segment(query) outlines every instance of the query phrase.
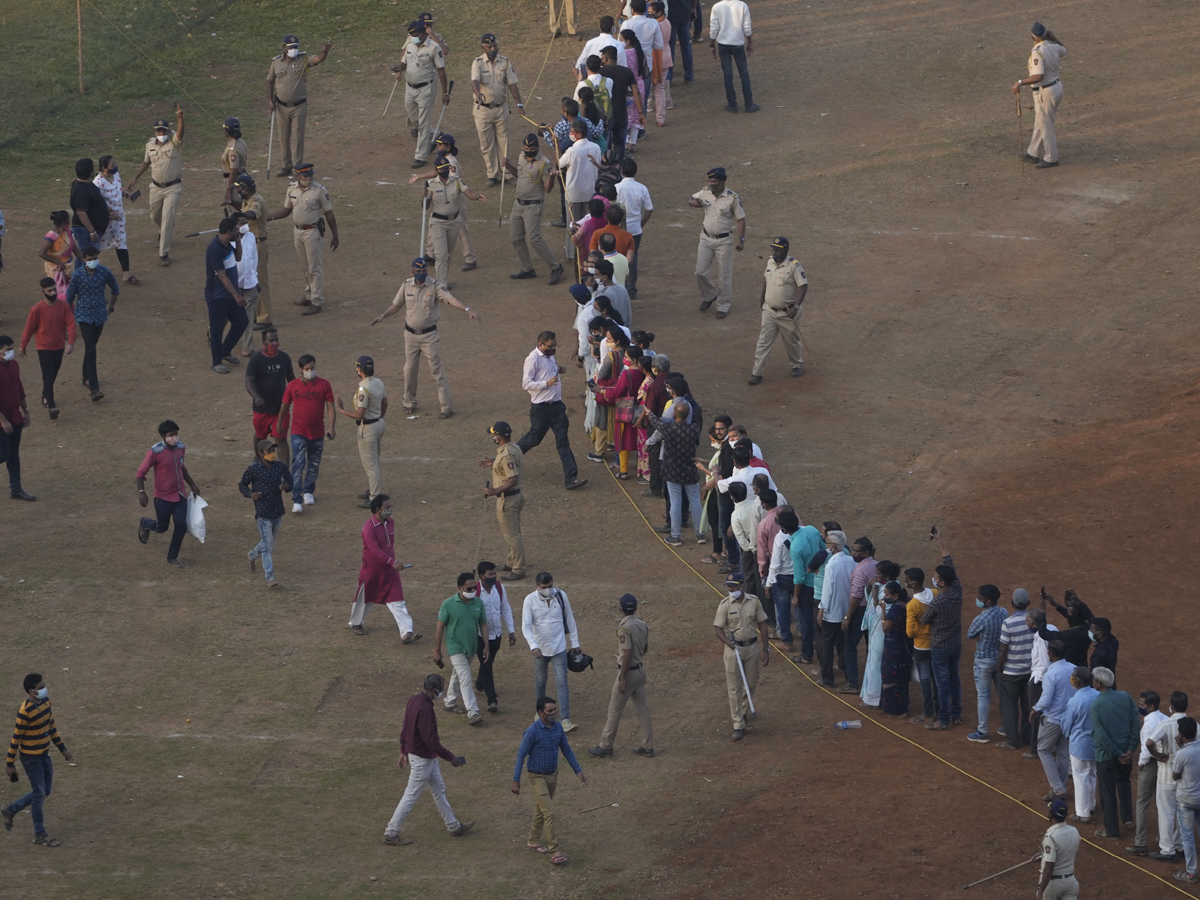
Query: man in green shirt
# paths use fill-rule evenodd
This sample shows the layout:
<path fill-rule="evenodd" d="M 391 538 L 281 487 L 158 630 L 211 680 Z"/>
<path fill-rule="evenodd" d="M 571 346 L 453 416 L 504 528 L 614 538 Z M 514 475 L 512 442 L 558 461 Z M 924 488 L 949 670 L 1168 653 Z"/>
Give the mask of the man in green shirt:
<path fill-rule="evenodd" d="M 1092 670 L 1094 685 L 1100 692 L 1091 705 L 1090 714 L 1093 729 L 1100 798 L 1104 819 L 1104 827 L 1096 831 L 1096 837 L 1119 838 L 1121 825 L 1134 827 L 1134 818 L 1132 808 L 1131 776 L 1134 754 L 1139 745 L 1141 724 L 1136 703 L 1128 693 L 1112 689 L 1115 679 L 1111 670 L 1105 667 L 1097 667 Z"/>
<path fill-rule="evenodd" d="M 439 612 L 433 659 L 438 666 L 442 667 L 442 648 L 444 640 L 453 670 L 444 702 L 447 711 L 460 714 L 466 711 L 469 725 L 478 725 L 483 721 L 479 711 L 470 664 L 471 657 L 479 652 L 482 663 L 486 663 L 489 656 L 488 642 L 480 640 L 481 630 L 486 634 L 487 622 L 486 610 L 478 594 L 478 584 L 474 572 L 463 572 L 457 579 L 458 592 L 444 601 Z M 456 701 L 461 690 L 466 710 L 459 707 Z"/>

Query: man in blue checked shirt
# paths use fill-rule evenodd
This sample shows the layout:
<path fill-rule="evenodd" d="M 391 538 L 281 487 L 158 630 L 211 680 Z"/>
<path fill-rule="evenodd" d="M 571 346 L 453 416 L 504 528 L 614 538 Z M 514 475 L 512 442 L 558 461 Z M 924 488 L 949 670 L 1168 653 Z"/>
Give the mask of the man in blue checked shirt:
<path fill-rule="evenodd" d="M 989 743 L 988 716 L 993 685 L 998 690 L 998 659 L 1002 627 L 1008 616 L 1007 611 L 998 605 L 1000 590 L 995 585 L 985 584 L 978 589 L 976 606 L 982 609 L 968 628 L 967 637 L 977 641 L 974 662 L 974 676 L 977 695 L 977 729 L 967 736 L 969 741 L 980 743 Z"/>
<path fill-rule="evenodd" d="M 568 857 L 560 851 L 553 831 L 554 819 L 553 800 L 557 784 L 558 757 L 560 750 L 584 787 L 589 783 L 571 748 L 561 725 L 557 720 L 557 703 L 544 695 L 537 700 L 537 719 L 524 733 L 517 757 L 511 790 L 519 796 L 521 773 L 528 758 L 528 775 L 535 795 L 536 809 L 526 848 L 549 856 L 552 865 L 562 866 L 567 863 Z"/>

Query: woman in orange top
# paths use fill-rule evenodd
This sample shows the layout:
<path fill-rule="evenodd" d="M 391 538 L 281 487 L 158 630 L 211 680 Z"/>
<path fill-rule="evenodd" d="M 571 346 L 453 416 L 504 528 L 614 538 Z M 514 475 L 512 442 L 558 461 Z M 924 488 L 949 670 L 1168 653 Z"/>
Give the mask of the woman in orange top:
<path fill-rule="evenodd" d="M 82 262 L 82 254 L 75 241 L 70 229 L 70 214 L 64 210 L 51 212 L 52 230 L 45 235 L 43 247 L 39 255 L 44 261 L 45 274 L 54 280 L 57 288 L 57 296 L 60 301 L 65 301 L 67 288 L 74 270 L 76 257 Z"/>

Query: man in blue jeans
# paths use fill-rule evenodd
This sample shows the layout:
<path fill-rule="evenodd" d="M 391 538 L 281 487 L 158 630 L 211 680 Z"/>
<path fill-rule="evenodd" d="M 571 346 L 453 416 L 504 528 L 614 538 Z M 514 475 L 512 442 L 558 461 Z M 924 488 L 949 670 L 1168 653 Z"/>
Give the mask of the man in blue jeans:
<path fill-rule="evenodd" d="M 932 586 L 939 591 L 920 618 L 921 623 L 931 625 L 931 660 L 938 701 L 938 721 L 925 724 L 927 730 L 948 730 L 951 724 L 962 725 L 962 705 L 959 666 L 962 648 L 961 610 L 962 606 L 962 585 L 954 568 L 953 559 L 946 551 L 941 534 L 935 527 L 931 535 L 937 539 L 944 563 L 936 567 Z"/>
<path fill-rule="evenodd" d="M 186 446 L 179 439 L 179 426 L 170 419 L 160 424 L 158 431 L 162 440 L 151 446 L 136 473 L 137 496 L 140 506 L 144 508 L 149 504 L 145 487 L 146 476 L 153 469 L 154 475 L 154 496 L 155 518 L 143 517 L 139 520 L 138 540 L 147 545 L 150 532 L 165 533 L 173 520 L 174 528 L 167 555 L 167 563 L 182 569 L 178 555 L 187 531 L 187 508 L 188 494 L 185 485 L 198 497 L 200 493 L 185 465 Z"/>
<path fill-rule="evenodd" d="M 539 572 L 535 580 L 537 589 L 524 598 L 522 613 L 522 633 L 529 646 L 535 669 L 535 694 L 539 699 L 545 695 L 549 666 L 554 665 L 558 706 L 561 713 L 561 722 L 564 732 L 573 732 L 578 726 L 570 721 L 567 657 L 568 653 L 568 640 L 572 649 L 581 649 L 574 617 L 566 592 L 554 587 L 553 576 L 548 572 Z"/>
<path fill-rule="evenodd" d="M 220 222 L 217 234 L 206 249 L 205 260 L 206 280 L 204 294 L 209 316 L 209 337 L 213 371 L 222 374 L 229 374 L 228 365 L 236 365 L 240 362 L 232 353 L 249 324 L 245 308 L 245 300 L 236 286 L 238 280 L 237 263 L 240 258 L 240 249 L 234 240 L 237 229 L 237 220 L 231 217 Z M 230 329 L 225 333 L 226 322 Z"/>
<path fill-rule="evenodd" d="M 792 629 L 792 600 L 794 592 L 795 576 L 791 547 L 792 537 L 799 528 L 799 517 L 790 507 L 785 507 L 776 515 L 780 530 L 773 539 L 766 583 L 774 610 L 777 630 L 780 638 L 782 652 L 792 653 L 794 640 Z M 730 495 L 737 485 L 730 484 Z M 801 625 L 797 621 L 797 631 Z"/>
<path fill-rule="evenodd" d="M 761 108 L 754 103 L 748 70 L 747 56 L 753 52 L 753 42 L 750 12 L 746 4 L 740 0 L 719 0 L 713 5 L 710 16 L 710 47 L 714 59 L 718 59 L 718 50 L 723 73 L 728 104 L 726 110 L 737 113 L 737 98 L 732 75 L 733 65 L 737 65 L 746 112 L 756 112 Z"/>
<path fill-rule="evenodd" d="M 991 693 L 994 685 L 999 692 L 998 675 L 998 660 L 1001 630 L 1007 618 L 1007 611 L 998 605 L 1000 590 L 995 585 L 985 584 L 978 589 L 976 606 L 982 609 L 968 628 L 967 637 L 977 641 L 974 662 L 974 675 L 977 698 L 977 729 L 967 736 L 969 741 L 980 743 L 989 743 L 988 720 Z"/>
<path fill-rule="evenodd" d="M 30 791 L 13 803 L 0 808 L 0 815 L 6 830 L 12 830 L 15 815 L 27 808 L 31 807 L 35 844 L 48 847 L 60 846 L 60 841 L 49 836 L 46 832 L 43 815 L 44 799 L 51 794 L 53 778 L 53 766 L 49 751 L 51 741 L 60 750 L 68 763 L 73 762 L 73 758 L 57 732 L 45 683 L 41 674 L 31 673 L 24 677 L 23 686 L 28 695 L 18 711 L 13 736 L 6 756 L 6 773 L 11 781 L 17 781 L 15 763 L 18 757 L 30 783 Z"/>
<path fill-rule="evenodd" d="M 693 84 L 694 76 L 691 34 L 691 22 L 693 11 L 692 5 L 684 0 L 680 2 L 668 3 L 667 19 L 671 26 L 671 35 L 669 44 L 670 54 L 675 64 L 668 71 L 667 76 L 674 86 L 675 69 L 682 63 L 683 80 L 684 84 Z M 675 50 L 676 40 L 679 44 L 679 54 L 677 57 Z"/>
<path fill-rule="evenodd" d="M 305 354 L 299 357 L 300 377 L 288 383 L 284 393 L 278 421 L 278 432 L 286 439 L 290 429 L 291 471 L 293 482 L 293 495 L 292 513 L 297 514 L 303 513 L 303 506 L 315 505 L 315 493 L 325 439 L 334 440 L 336 432 L 335 396 L 330 382 L 317 376 L 315 355 Z M 329 423 L 326 429 L 326 415 Z"/>

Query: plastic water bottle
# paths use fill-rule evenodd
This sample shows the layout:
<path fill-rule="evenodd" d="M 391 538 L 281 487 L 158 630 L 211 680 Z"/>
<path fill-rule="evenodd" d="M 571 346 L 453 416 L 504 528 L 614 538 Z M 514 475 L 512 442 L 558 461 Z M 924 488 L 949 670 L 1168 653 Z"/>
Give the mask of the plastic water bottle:
<path fill-rule="evenodd" d="M 836 723 L 836 728 L 843 730 L 861 729 L 863 723 L 859 720 L 843 720 Z"/>

